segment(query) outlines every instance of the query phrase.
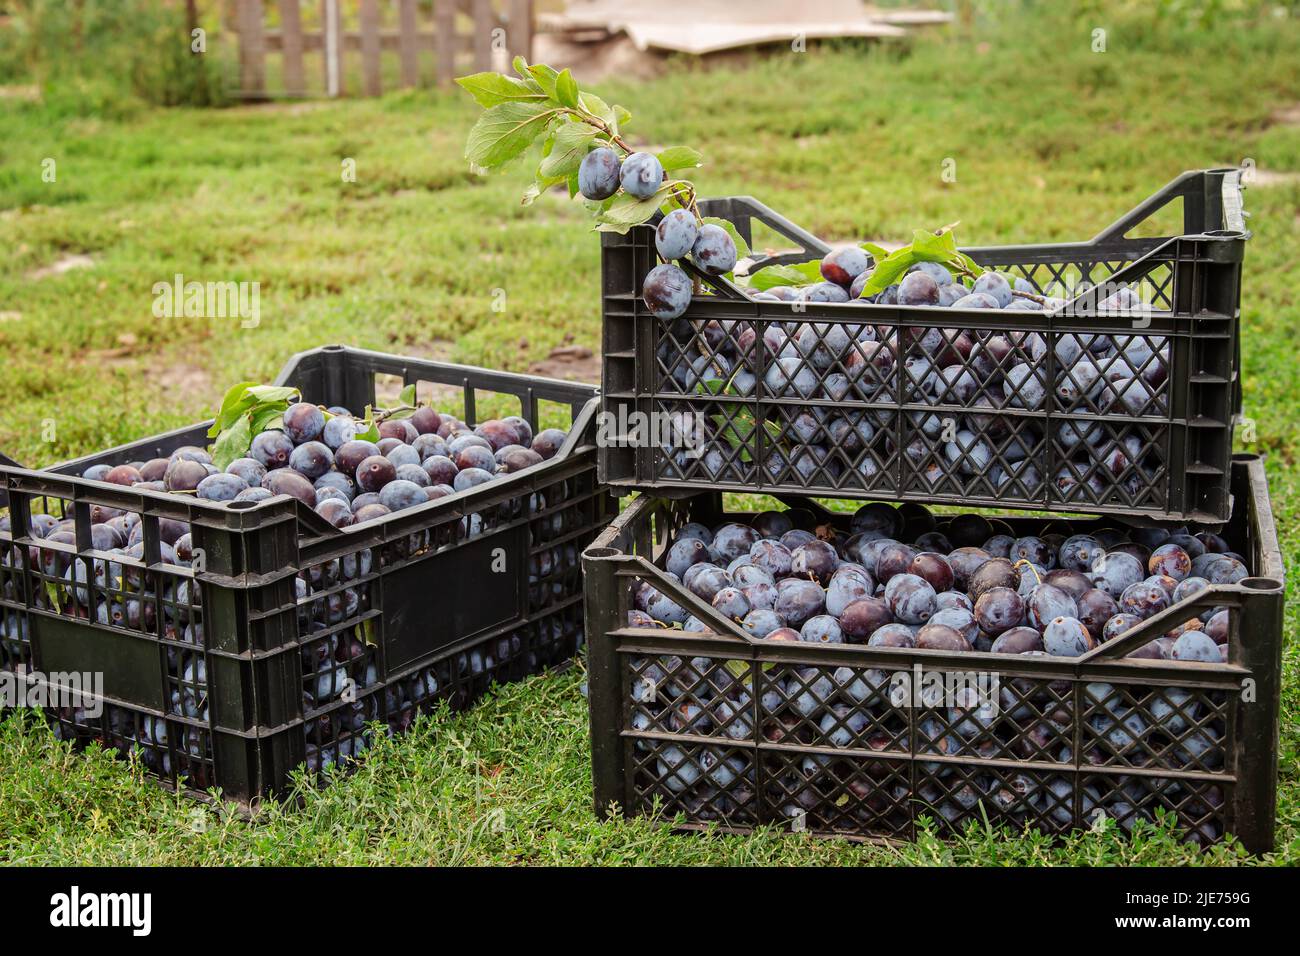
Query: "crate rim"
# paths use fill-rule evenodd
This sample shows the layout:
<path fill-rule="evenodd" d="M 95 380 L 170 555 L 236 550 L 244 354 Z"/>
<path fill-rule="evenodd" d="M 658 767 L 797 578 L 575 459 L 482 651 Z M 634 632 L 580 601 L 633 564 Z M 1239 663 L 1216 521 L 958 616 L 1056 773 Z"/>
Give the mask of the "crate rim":
<path fill-rule="evenodd" d="M 565 442 L 552 458 L 493 481 L 490 485 L 471 488 L 357 525 L 340 529 L 332 526 L 291 495 L 276 495 L 258 502 L 240 503 L 214 502 L 168 492 L 134 488 L 86 478 L 74 473 L 115 454 L 125 454 L 144 441 L 163 443 L 211 427 L 213 419 L 151 435 L 39 469 L 25 467 L 0 454 L 0 508 L 9 505 L 8 492 L 17 478 L 24 482 L 27 495 L 49 495 L 71 501 L 139 511 L 147 505 L 157 515 L 189 522 L 211 523 L 231 530 L 246 531 L 286 521 L 297 522 L 301 548 L 323 541 L 356 547 L 378 544 L 407 533 L 407 524 L 428 525 L 430 519 L 440 524 L 476 511 L 494 498 L 513 499 L 515 490 L 546 467 L 570 464 L 596 447 L 585 439 L 600 409 L 598 386 L 521 373 L 496 371 L 463 364 L 413 358 L 337 344 L 297 352 L 284 363 L 273 384 L 284 385 L 303 360 L 322 354 L 343 354 L 418 370 L 456 374 L 532 391 L 541 385 L 545 391 L 536 398 L 569 404 L 574 412 Z M 31 543 L 31 538 L 10 533 L 0 539 Z M 470 386 L 488 391 L 490 386 Z"/>

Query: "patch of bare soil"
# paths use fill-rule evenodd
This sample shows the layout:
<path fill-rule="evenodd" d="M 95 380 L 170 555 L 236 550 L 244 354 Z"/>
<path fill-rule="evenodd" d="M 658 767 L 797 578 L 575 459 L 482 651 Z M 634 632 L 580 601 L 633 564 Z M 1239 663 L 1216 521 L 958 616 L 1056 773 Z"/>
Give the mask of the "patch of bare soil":
<path fill-rule="evenodd" d="M 28 273 L 27 278 L 34 281 L 64 274 L 75 269 L 91 268 L 95 265 L 94 261 L 90 256 L 82 254 L 67 254 L 52 264 L 39 268 Z"/>
<path fill-rule="evenodd" d="M 169 400 L 179 406 L 199 409 L 205 413 L 211 410 L 221 396 L 215 392 L 217 386 L 209 369 L 193 360 L 162 352 L 143 350 L 137 347 L 137 339 L 131 332 L 118 335 L 116 347 L 86 351 L 85 360 L 97 367 L 124 372 L 154 391 L 167 396 Z"/>
<path fill-rule="evenodd" d="M 571 344 L 553 348 L 546 358 L 530 364 L 529 373 L 587 384 L 599 384 L 601 380 L 601 359 L 589 347 Z"/>

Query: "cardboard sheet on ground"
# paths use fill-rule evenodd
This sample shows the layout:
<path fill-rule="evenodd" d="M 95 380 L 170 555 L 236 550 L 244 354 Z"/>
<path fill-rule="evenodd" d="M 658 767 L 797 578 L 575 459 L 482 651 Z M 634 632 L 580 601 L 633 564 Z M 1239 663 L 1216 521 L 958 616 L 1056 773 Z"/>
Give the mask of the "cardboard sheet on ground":
<path fill-rule="evenodd" d="M 565 29 L 604 29 L 610 32 L 625 32 L 639 50 L 651 48 L 701 54 L 768 43 L 789 42 L 798 37 L 809 39 L 840 37 L 893 37 L 905 35 L 903 28 L 872 19 L 860 0 L 750 0 L 744 4 L 722 0 L 573 0 L 560 20 Z"/>

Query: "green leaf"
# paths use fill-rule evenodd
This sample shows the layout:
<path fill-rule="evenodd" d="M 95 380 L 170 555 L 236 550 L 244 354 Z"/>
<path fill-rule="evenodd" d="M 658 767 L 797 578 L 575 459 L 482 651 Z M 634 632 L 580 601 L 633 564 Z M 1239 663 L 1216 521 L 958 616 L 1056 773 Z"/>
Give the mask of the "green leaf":
<path fill-rule="evenodd" d="M 260 403 L 283 401 L 288 401 L 301 394 L 298 388 L 283 386 L 270 386 L 258 385 L 248 390 Z"/>
<path fill-rule="evenodd" d="M 860 297 L 864 298 L 880 292 L 901 279 L 908 269 L 918 260 L 915 253 L 910 246 L 905 246 L 889 254 L 884 260 L 877 263 L 861 292 Z"/>
<path fill-rule="evenodd" d="M 877 244 L 869 242 L 862 242 L 859 247 L 868 252 L 876 264 L 882 261 L 889 256 L 889 251 Z"/>
<path fill-rule="evenodd" d="M 945 231 L 938 235 L 932 232 L 916 229 L 911 247 L 918 261 L 946 262 L 958 253 L 952 231 Z"/>
<path fill-rule="evenodd" d="M 399 394 L 399 403 L 405 405 L 414 406 L 416 401 L 416 384 L 412 383 L 404 387 Z"/>
<path fill-rule="evenodd" d="M 586 123 L 578 122 L 572 122 L 561 125 L 554 135 L 554 144 L 551 153 L 542 160 L 538 170 L 539 177 L 544 179 L 565 178 L 576 172 L 598 134 L 598 130 Z"/>
<path fill-rule="evenodd" d="M 658 159 L 666 172 L 685 169 L 696 168 L 702 165 L 703 161 L 701 154 L 697 151 L 688 147 L 680 146 L 674 146 L 666 149 L 658 154 Z"/>
<path fill-rule="evenodd" d="M 599 230 L 624 234 L 632 227 L 643 224 L 653 217 L 675 183 L 666 182 L 648 199 L 638 199 L 621 192 L 610 200 L 609 205 L 598 214 Z"/>
<path fill-rule="evenodd" d="M 552 100 L 559 102 L 559 98 L 557 94 L 557 86 L 559 75 L 552 67 L 544 64 L 539 64 L 527 67 L 529 73 L 544 93 Z"/>
<path fill-rule="evenodd" d="M 559 75 L 556 82 L 556 100 L 565 106 L 575 109 L 579 108 L 579 91 L 578 86 L 572 75 L 570 70 L 566 68 Z"/>
<path fill-rule="evenodd" d="M 247 456 L 254 433 L 248 416 L 240 418 L 232 425 L 221 433 L 213 447 L 212 454 L 214 466 L 223 471 L 235 460 Z"/>
<path fill-rule="evenodd" d="M 703 217 L 702 222 L 706 224 L 712 224 L 720 226 L 730 235 L 736 247 L 738 260 L 750 256 L 749 246 L 739 234 L 733 223 L 726 219 L 715 217 Z"/>
<path fill-rule="evenodd" d="M 788 286 L 799 287 L 815 284 L 823 281 L 820 271 L 820 260 L 815 260 L 810 262 L 787 265 L 775 265 L 765 267 L 748 277 L 747 285 L 760 291 L 779 286 Z"/>
<path fill-rule="evenodd" d="M 282 427 L 282 416 L 287 405 L 283 403 L 272 403 L 255 409 L 248 417 L 252 434 L 254 436 L 266 430 Z"/>
<path fill-rule="evenodd" d="M 631 117 L 621 106 L 612 108 L 602 99 L 593 93 L 584 91 L 579 96 L 579 108 L 584 111 L 598 118 L 612 128 L 613 132 L 617 133 L 620 122 L 624 122 Z M 620 121 L 619 116 L 620 110 L 625 118 Z"/>
<path fill-rule="evenodd" d="M 525 100 L 540 101 L 545 99 L 545 94 L 531 90 L 520 80 L 494 72 L 483 72 L 455 79 L 456 83 L 472 95 L 477 103 L 486 109 L 510 100 Z"/>
<path fill-rule="evenodd" d="M 206 436 L 211 438 L 216 436 L 255 403 L 256 399 L 248 394 L 248 389 L 257 383 L 251 382 L 241 382 L 228 390 L 214 418 L 213 424 Z"/>
<path fill-rule="evenodd" d="M 465 157 L 471 164 L 488 169 L 499 166 L 525 152 L 534 141 L 545 132 L 554 111 L 543 103 L 515 101 L 500 104 L 489 109 L 482 115 L 471 130 L 466 144 Z"/>
<path fill-rule="evenodd" d="M 631 120 L 632 114 L 625 108 L 617 104 L 612 108 L 613 120 L 611 124 L 616 132 L 625 124 Z"/>
<path fill-rule="evenodd" d="M 376 443 L 380 440 L 380 434 L 376 423 L 370 422 L 368 428 L 364 431 L 359 431 L 355 437 L 359 440 L 363 440 Z"/>

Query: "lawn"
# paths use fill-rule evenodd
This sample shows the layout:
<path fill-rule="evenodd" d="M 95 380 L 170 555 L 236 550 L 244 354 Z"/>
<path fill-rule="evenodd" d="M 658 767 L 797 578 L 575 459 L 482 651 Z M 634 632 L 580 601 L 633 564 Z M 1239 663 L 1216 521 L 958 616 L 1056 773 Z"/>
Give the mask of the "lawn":
<path fill-rule="evenodd" d="M 581 208 L 549 193 L 530 208 L 518 204 L 527 171 L 483 179 L 467 169 L 460 153 L 477 110 L 465 95 L 418 92 L 367 100 L 260 105 L 213 111 L 132 109 L 108 119 L 7 97 L 0 104 L 0 293 L 0 450 L 29 465 L 41 466 L 204 418 L 228 382 L 271 378 L 291 353 L 331 341 L 516 370 L 557 367 L 547 356 L 559 345 L 599 346 L 598 245 Z M 1245 413 L 1256 424 L 1251 450 L 1265 454 L 1288 567 L 1300 556 L 1300 298 L 1295 239 L 1300 223 L 1300 30 L 1292 19 L 1189 34 L 1129 19 L 1109 24 L 1106 53 L 1091 51 L 1092 19 L 1049 18 L 905 47 L 829 47 L 706 72 L 683 62 L 649 83 L 599 82 L 597 91 L 632 110 L 635 143 L 696 146 L 708 161 L 696 179 L 704 194 L 751 193 L 827 239 L 905 240 L 913 229 L 958 221 L 964 244 L 1086 239 L 1184 169 L 1254 163 L 1243 314 Z M 1057 846 L 1035 837 L 974 830 L 955 843 L 928 837 L 906 848 L 863 847 L 786 835 L 681 838 L 648 821 L 598 821 L 592 813 L 582 667 L 501 689 L 472 713 L 425 719 L 409 737 L 377 746 L 355 774 L 250 821 L 164 793 L 136 768 L 102 754 L 75 756 L 28 718 L 0 723 L 0 861 L 15 863 L 732 863 L 1218 863 L 1245 859 L 1233 846 L 1198 855 L 1163 833 L 1089 833 Z M 152 286 L 179 273 L 188 280 L 260 282 L 261 324 L 245 330 L 236 319 L 155 319 Z M 1284 667 L 1278 863 L 1300 863 L 1299 700 L 1293 575 Z M 941 176 L 946 159 L 956 163 L 955 183 Z M 356 182 L 341 176 L 346 161 L 355 160 Z"/>

